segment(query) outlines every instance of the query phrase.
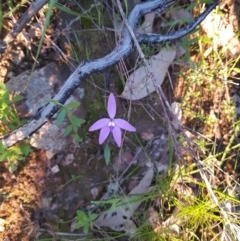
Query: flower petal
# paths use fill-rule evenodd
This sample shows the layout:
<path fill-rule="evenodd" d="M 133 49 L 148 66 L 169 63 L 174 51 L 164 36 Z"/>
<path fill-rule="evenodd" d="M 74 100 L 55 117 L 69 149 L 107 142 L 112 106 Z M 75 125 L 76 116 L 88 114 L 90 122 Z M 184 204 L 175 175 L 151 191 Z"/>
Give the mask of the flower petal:
<path fill-rule="evenodd" d="M 122 136 L 121 129 L 117 126 L 116 126 L 112 129 L 112 133 L 115 141 L 119 147 L 121 146 Z"/>
<path fill-rule="evenodd" d="M 123 129 L 131 132 L 135 132 L 136 130 L 136 128 L 134 127 L 129 123 L 125 120 L 121 119 L 114 119 L 114 123 L 117 124 L 115 125 Z"/>
<path fill-rule="evenodd" d="M 99 120 L 94 123 L 89 129 L 89 131 L 94 131 L 102 128 L 108 125 L 108 124 L 110 120 L 107 118 L 103 118 Z"/>
<path fill-rule="evenodd" d="M 114 96 L 112 92 L 109 96 L 108 101 L 108 106 L 107 108 L 109 117 L 112 119 L 114 119 L 114 118 L 116 114 L 116 101 Z"/>
<path fill-rule="evenodd" d="M 110 128 L 107 126 L 106 126 L 102 128 L 100 132 L 99 139 L 99 144 L 102 144 L 107 138 L 110 132 Z"/>

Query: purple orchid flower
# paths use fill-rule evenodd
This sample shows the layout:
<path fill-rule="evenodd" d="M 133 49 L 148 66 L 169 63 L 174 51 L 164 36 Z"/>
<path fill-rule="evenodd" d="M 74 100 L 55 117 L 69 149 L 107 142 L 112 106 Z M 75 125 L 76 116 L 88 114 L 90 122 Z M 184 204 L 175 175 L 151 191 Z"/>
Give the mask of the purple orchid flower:
<path fill-rule="evenodd" d="M 108 105 L 107 107 L 109 118 L 103 118 L 95 122 L 89 129 L 89 131 L 94 131 L 100 129 L 99 142 L 99 144 L 101 144 L 106 140 L 109 135 L 110 132 L 112 132 L 115 141 L 120 148 L 121 144 L 122 138 L 122 133 L 121 129 L 123 129 L 131 132 L 135 132 L 136 128 L 134 127 L 129 123 L 125 120 L 121 119 L 114 119 L 116 114 L 116 101 L 114 96 L 112 92 L 109 96 L 108 101 Z"/>

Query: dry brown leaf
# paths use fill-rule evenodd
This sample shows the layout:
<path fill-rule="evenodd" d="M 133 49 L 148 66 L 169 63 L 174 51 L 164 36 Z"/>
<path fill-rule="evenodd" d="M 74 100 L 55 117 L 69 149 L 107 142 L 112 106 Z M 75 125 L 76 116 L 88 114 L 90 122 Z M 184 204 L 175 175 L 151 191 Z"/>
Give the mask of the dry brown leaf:
<path fill-rule="evenodd" d="M 95 225 L 103 227 L 108 227 L 116 231 L 124 231 L 130 234 L 134 233 L 135 231 L 134 224 L 131 219 L 134 213 L 141 203 L 141 196 L 137 197 L 135 196 L 141 194 L 143 195 L 148 193 L 149 191 L 149 187 L 151 184 L 153 177 L 153 167 L 150 167 L 143 178 L 135 188 L 133 188 L 128 197 L 123 198 L 122 203 L 124 204 L 120 206 L 118 206 L 114 209 L 103 212 L 94 222 Z M 139 198 L 139 201 L 135 201 L 138 200 Z"/>
<path fill-rule="evenodd" d="M 160 86 L 162 83 L 168 70 L 169 65 L 172 63 L 176 55 L 176 50 L 172 49 L 163 48 L 158 54 L 151 57 L 148 62 L 149 62 L 148 71 L 146 66 L 142 66 L 132 73 L 127 80 L 124 90 L 121 96 L 126 99 L 136 100 L 141 99 L 147 96 L 156 90 L 154 82 L 155 81 L 157 86 Z M 154 76 L 154 80 L 146 73 L 150 72 Z"/>
<path fill-rule="evenodd" d="M 144 21 L 142 25 L 137 29 L 137 33 L 141 34 L 142 33 L 152 33 L 153 31 L 153 24 L 155 17 L 156 13 L 154 11 L 153 13 L 149 13 L 145 15 L 144 16 Z"/>

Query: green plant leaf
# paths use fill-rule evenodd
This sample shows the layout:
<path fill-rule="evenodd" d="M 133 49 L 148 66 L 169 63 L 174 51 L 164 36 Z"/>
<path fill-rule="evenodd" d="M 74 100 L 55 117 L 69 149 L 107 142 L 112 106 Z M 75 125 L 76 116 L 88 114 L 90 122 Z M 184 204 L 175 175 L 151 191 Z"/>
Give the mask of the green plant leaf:
<path fill-rule="evenodd" d="M 23 143 L 20 147 L 21 151 L 24 156 L 28 156 L 32 151 L 32 149 L 29 145 L 24 143 L 24 145 Z"/>
<path fill-rule="evenodd" d="M 4 153 L 6 151 L 4 146 L 2 142 L 0 142 L 0 153 Z"/>
<path fill-rule="evenodd" d="M 84 119 L 80 118 L 78 118 L 79 124 L 81 125 L 86 122 Z"/>
<path fill-rule="evenodd" d="M 82 138 L 77 134 L 76 134 L 72 135 L 72 136 L 77 143 L 82 142 Z"/>
<path fill-rule="evenodd" d="M 89 230 L 89 223 L 85 223 L 84 227 L 83 225 L 83 230 L 84 234 L 88 234 Z"/>
<path fill-rule="evenodd" d="M 103 201 L 104 200 L 98 201 L 92 201 L 92 203 L 97 205 L 102 204 L 109 204 L 112 206 L 108 209 L 111 210 L 109 209 L 114 209 L 116 208 L 118 203 L 123 199 L 121 198 L 113 198 L 109 200 L 105 200 Z"/>
<path fill-rule="evenodd" d="M 201 0 L 201 2 L 200 0 L 201 4 L 208 4 L 212 3 L 212 0 Z"/>
<path fill-rule="evenodd" d="M 233 68 L 233 71 L 239 74 L 240 73 L 240 69 L 238 68 Z"/>
<path fill-rule="evenodd" d="M 76 216 L 77 220 L 83 220 L 87 219 L 87 217 L 86 213 L 81 210 L 77 210 L 76 215 L 77 213 L 77 218 Z"/>
<path fill-rule="evenodd" d="M 104 149 L 104 157 L 106 165 L 108 165 L 110 161 L 111 154 L 111 150 L 109 146 L 107 145 Z"/>
<path fill-rule="evenodd" d="M 66 136 L 72 131 L 72 125 L 68 125 L 64 131 L 63 135 Z"/>
<path fill-rule="evenodd" d="M 80 127 L 85 121 L 86 120 L 77 117 L 71 114 L 69 114 L 69 118 L 72 124 L 77 126 Z"/>
<path fill-rule="evenodd" d="M 189 11 L 187 12 L 191 11 L 192 11 L 192 10 L 195 6 L 197 4 L 189 4 L 185 9 L 185 11 Z"/>
<path fill-rule="evenodd" d="M 63 121 L 66 115 L 66 110 L 65 109 L 61 109 L 60 112 L 57 117 L 56 121 L 56 125 L 59 126 Z"/>
<path fill-rule="evenodd" d="M 60 103 L 56 100 L 52 99 L 46 99 L 45 102 L 48 103 L 52 103 L 56 105 Z"/>
<path fill-rule="evenodd" d="M 93 221 L 99 216 L 99 215 L 95 213 L 91 213 L 89 210 L 88 215 L 90 220 Z"/>
<path fill-rule="evenodd" d="M 76 214 L 78 215 L 75 217 L 75 218 L 77 222 L 76 226 L 76 230 L 77 229 L 84 226 L 88 219 L 88 218 L 85 212 L 81 211 L 82 210 L 77 210 Z"/>
<path fill-rule="evenodd" d="M 19 101 L 23 99 L 24 97 L 22 95 L 18 95 L 14 97 L 12 101 L 14 102 L 14 103 Z"/>
<path fill-rule="evenodd" d="M 0 155 L 0 161 L 5 161 L 9 156 L 9 152 L 7 151 L 3 153 Z"/>
<path fill-rule="evenodd" d="M 76 133 L 78 132 L 78 126 L 77 126 L 74 124 L 72 124 L 73 131 Z"/>
<path fill-rule="evenodd" d="M 3 94 L 3 96 L 2 94 L 3 99 L 6 99 L 4 100 L 9 102 L 9 93 L 7 89 Z"/>
<path fill-rule="evenodd" d="M 212 42 L 212 40 L 205 36 L 203 36 L 202 35 L 201 40 L 203 43 L 211 44 Z"/>
<path fill-rule="evenodd" d="M 20 125 L 23 125 L 27 123 L 29 121 L 25 119 L 24 119 L 20 121 Z"/>
<path fill-rule="evenodd" d="M 75 229 L 76 227 L 76 229 L 82 227 L 83 227 L 83 230 L 86 235 L 89 231 L 90 225 L 92 228 L 92 221 L 95 220 L 98 215 L 94 213 L 91 213 L 90 210 L 87 214 L 81 210 L 77 210 L 77 213 L 76 211 L 77 217 L 76 215 L 75 219 L 77 222 Z"/>
<path fill-rule="evenodd" d="M 66 108 L 69 108 L 67 109 L 72 108 L 76 108 L 81 104 L 79 102 L 75 101 L 73 102 L 72 102 L 66 105 Z"/>
<path fill-rule="evenodd" d="M 14 155 L 14 154 L 18 156 L 19 154 L 19 157 L 22 153 L 22 151 L 20 147 L 21 146 L 16 145 L 18 146 L 13 146 L 8 149 L 13 155 Z"/>
<path fill-rule="evenodd" d="M 91 20 L 97 20 L 97 18 L 91 16 L 90 18 L 88 15 L 85 15 L 78 12 L 73 11 L 66 7 L 61 5 L 58 3 L 57 4 L 56 2 L 55 7 L 62 11 L 74 16 L 78 16 L 82 18 L 91 19 L 89 20 L 93 19 Z"/>
<path fill-rule="evenodd" d="M 10 162 L 9 162 L 7 166 L 10 172 L 13 173 L 15 170 L 16 172 L 17 167 L 13 161 L 12 161 Z"/>

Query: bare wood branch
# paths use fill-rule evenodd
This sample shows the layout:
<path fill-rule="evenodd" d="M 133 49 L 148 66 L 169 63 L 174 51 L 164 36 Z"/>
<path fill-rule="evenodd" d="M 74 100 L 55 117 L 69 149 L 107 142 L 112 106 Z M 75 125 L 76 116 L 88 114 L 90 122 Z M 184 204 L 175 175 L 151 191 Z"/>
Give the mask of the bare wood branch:
<path fill-rule="evenodd" d="M 27 125 L 25 125 L 18 129 L 5 136 L 1 141 L 4 146 L 7 147 L 13 146 L 18 141 L 24 140 L 24 139 L 29 137 L 31 134 L 35 132 L 48 121 L 46 118 L 41 118 L 38 120 L 34 120 L 30 121 Z"/>

